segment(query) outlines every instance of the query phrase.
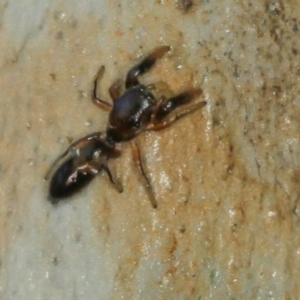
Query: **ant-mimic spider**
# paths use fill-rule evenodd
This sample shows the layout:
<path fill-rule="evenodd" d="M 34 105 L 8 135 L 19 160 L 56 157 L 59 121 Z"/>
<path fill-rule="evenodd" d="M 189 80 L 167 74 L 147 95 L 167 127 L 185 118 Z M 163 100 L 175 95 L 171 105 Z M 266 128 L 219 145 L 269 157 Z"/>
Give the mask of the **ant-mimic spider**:
<path fill-rule="evenodd" d="M 146 175 L 141 160 L 140 153 L 138 145 L 132 140 L 144 131 L 156 131 L 168 127 L 184 116 L 201 108 L 206 105 L 205 101 L 200 102 L 193 104 L 174 115 L 169 115 L 178 107 L 189 103 L 203 92 L 201 89 L 191 89 L 171 98 L 161 96 L 156 99 L 152 90 L 154 85 L 145 86 L 139 82 L 138 77 L 147 72 L 153 67 L 157 59 L 160 59 L 164 54 L 170 50 L 170 46 L 161 46 L 153 51 L 127 73 L 125 84 L 126 90 L 122 95 L 120 81 L 116 81 L 109 89 L 109 93 L 113 101 L 113 104 L 100 99 L 97 94 L 98 83 L 104 73 L 104 66 L 101 66 L 94 81 L 94 87 L 92 95 L 93 102 L 99 107 L 109 112 L 109 117 L 107 127 L 105 132 L 96 132 L 86 136 L 75 142 L 55 161 L 52 167 L 46 176 L 46 180 L 51 176 L 49 192 L 50 196 L 50 201 L 54 204 L 58 202 L 62 199 L 70 196 L 91 182 L 94 177 L 103 170 L 107 173 L 109 179 L 116 187 L 119 192 L 123 191 L 122 187 L 115 179 L 108 166 L 108 160 L 112 158 L 118 158 L 121 154 L 121 150 L 118 144 L 129 141 L 132 149 L 133 158 L 139 171 L 142 176 L 150 198 L 152 206 L 156 208 L 157 204 L 150 181 Z"/>

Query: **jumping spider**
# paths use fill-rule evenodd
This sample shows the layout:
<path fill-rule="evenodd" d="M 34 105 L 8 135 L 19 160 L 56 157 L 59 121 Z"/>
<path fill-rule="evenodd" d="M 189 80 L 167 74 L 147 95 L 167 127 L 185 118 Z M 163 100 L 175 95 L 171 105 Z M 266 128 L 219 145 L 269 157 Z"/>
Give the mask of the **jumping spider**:
<path fill-rule="evenodd" d="M 118 143 L 130 141 L 132 151 L 134 160 L 139 171 L 142 176 L 150 198 L 152 206 L 156 209 L 157 203 L 150 182 L 145 173 L 141 161 L 138 145 L 132 140 L 142 132 L 151 130 L 155 131 L 163 129 L 171 125 L 182 117 L 201 108 L 206 105 L 205 101 L 200 102 L 193 104 L 174 115 L 170 116 L 170 113 L 178 107 L 189 103 L 203 92 L 201 89 L 191 89 L 174 97 L 168 98 L 161 96 L 157 99 L 154 97 L 151 86 L 144 86 L 139 82 L 138 77 L 147 72 L 153 67 L 157 59 L 160 59 L 164 54 L 170 50 L 170 46 L 161 46 L 152 52 L 128 72 L 125 83 L 126 91 L 121 95 L 121 85 L 119 81 L 115 82 L 109 89 L 109 93 L 113 101 L 113 104 L 100 99 L 97 94 L 98 83 L 104 73 L 104 66 L 101 66 L 94 81 L 94 87 L 92 95 L 93 102 L 102 109 L 106 110 L 109 114 L 108 124 L 105 132 L 96 132 L 86 136 L 75 142 L 56 160 L 46 177 L 47 180 L 53 173 L 50 182 L 50 202 L 57 203 L 63 198 L 70 196 L 92 181 L 95 176 L 103 170 L 106 172 L 110 180 L 116 187 L 119 192 L 122 192 L 122 187 L 115 179 L 108 166 L 108 160 L 112 158 L 117 158 L 122 154 Z"/>

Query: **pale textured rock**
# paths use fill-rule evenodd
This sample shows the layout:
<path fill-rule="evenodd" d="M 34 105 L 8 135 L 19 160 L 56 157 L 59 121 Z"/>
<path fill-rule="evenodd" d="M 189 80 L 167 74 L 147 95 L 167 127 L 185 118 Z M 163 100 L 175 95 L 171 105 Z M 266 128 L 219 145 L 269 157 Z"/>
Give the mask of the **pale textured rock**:
<path fill-rule="evenodd" d="M 56 1 L 18 2 L 9 0 L 7 5 L 1 7 L 0 58 L 0 137 L 0 299 L 299 299 L 300 242 L 299 183 L 300 176 L 299 159 L 300 97 L 299 54 L 300 5 L 298 1 L 139 1 L 82 1 L 77 3 Z M 52 162 L 67 148 L 70 142 L 94 131 L 106 129 L 107 114 L 93 105 L 90 98 L 93 77 L 102 63 L 107 67 L 102 83 L 102 96 L 109 100 L 107 89 L 115 79 L 124 77 L 129 68 L 152 49 L 163 44 L 171 45 L 173 51 L 161 60 L 149 74 L 142 78 L 143 82 L 165 81 L 174 93 L 189 87 L 202 87 L 208 106 L 163 131 L 144 134 L 138 138 L 147 172 L 153 184 L 159 205 L 157 210 L 152 209 L 146 192 L 133 165 L 129 148 L 124 145 L 122 157 L 110 164 L 124 186 L 124 194 L 118 194 L 104 175 L 100 175 L 90 186 L 69 201 L 53 207 L 47 200 L 47 183 L 42 180 Z"/>

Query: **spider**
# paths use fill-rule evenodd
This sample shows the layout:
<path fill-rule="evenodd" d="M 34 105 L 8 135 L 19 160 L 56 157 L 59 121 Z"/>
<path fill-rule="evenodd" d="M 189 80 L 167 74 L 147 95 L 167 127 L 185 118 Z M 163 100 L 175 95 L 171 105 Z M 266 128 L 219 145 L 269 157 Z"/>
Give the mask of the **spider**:
<path fill-rule="evenodd" d="M 92 94 L 93 102 L 99 107 L 109 113 L 108 121 L 106 130 L 102 132 L 96 132 L 88 135 L 71 144 L 67 150 L 56 160 L 46 176 L 46 180 L 51 177 L 49 189 L 49 199 L 54 204 L 58 203 L 61 199 L 67 198 L 91 182 L 96 175 L 103 171 L 107 173 L 109 179 L 119 192 L 123 191 L 122 187 L 112 174 L 108 166 L 109 159 L 118 158 L 121 154 L 120 143 L 129 142 L 131 146 L 134 161 L 144 182 L 146 188 L 153 208 L 157 208 L 157 202 L 150 182 L 145 173 L 141 160 L 139 148 L 134 139 L 141 133 L 147 131 L 158 131 L 170 126 L 182 117 L 199 109 L 206 105 L 205 101 L 192 104 L 180 110 L 175 114 L 171 114 L 175 109 L 183 105 L 188 104 L 194 99 L 201 95 L 202 89 L 191 89 L 173 97 L 168 98 L 162 95 L 156 99 L 152 90 L 154 85 L 145 86 L 139 82 L 139 76 L 144 74 L 150 70 L 158 59 L 172 49 L 168 46 L 164 45 L 155 49 L 139 63 L 128 71 L 125 83 L 126 90 L 122 95 L 120 81 L 116 81 L 109 89 L 109 93 L 113 101 L 112 104 L 98 97 L 97 92 L 98 84 L 104 74 L 105 68 L 101 66 L 94 80 L 94 88 Z"/>

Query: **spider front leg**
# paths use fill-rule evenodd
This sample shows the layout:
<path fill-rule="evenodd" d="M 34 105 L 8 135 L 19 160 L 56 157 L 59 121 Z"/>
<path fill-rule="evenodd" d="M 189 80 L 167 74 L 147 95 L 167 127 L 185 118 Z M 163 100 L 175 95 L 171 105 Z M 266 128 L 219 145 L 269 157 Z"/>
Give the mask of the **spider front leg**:
<path fill-rule="evenodd" d="M 98 83 L 102 78 L 105 70 L 105 66 L 101 66 L 97 74 L 94 79 L 94 87 L 92 93 L 92 99 L 95 104 L 102 109 L 108 112 L 110 112 L 112 109 L 112 104 L 109 103 L 104 100 L 100 99 L 97 94 L 98 87 Z"/>
<path fill-rule="evenodd" d="M 135 66 L 128 72 L 125 85 L 127 89 L 134 86 L 139 84 L 138 77 L 139 76 L 149 71 L 154 65 L 157 59 L 159 59 L 167 52 L 171 49 L 169 46 L 162 46 L 158 48 L 157 48 L 146 57 L 138 64 Z"/>
<path fill-rule="evenodd" d="M 205 106 L 206 105 L 206 101 L 199 102 L 189 106 L 186 108 L 180 111 L 176 114 L 168 118 L 167 117 L 170 113 L 174 111 L 176 108 L 189 103 L 195 98 L 202 94 L 202 89 L 194 89 L 189 91 L 188 91 L 171 98 L 167 99 L 163 99 L 159 101 L 155 110 L 150 124 L 148 125 L 147 130 L 151 130 L 156 131 L 161 130 L 170 126 L 183 117 Z"/>

